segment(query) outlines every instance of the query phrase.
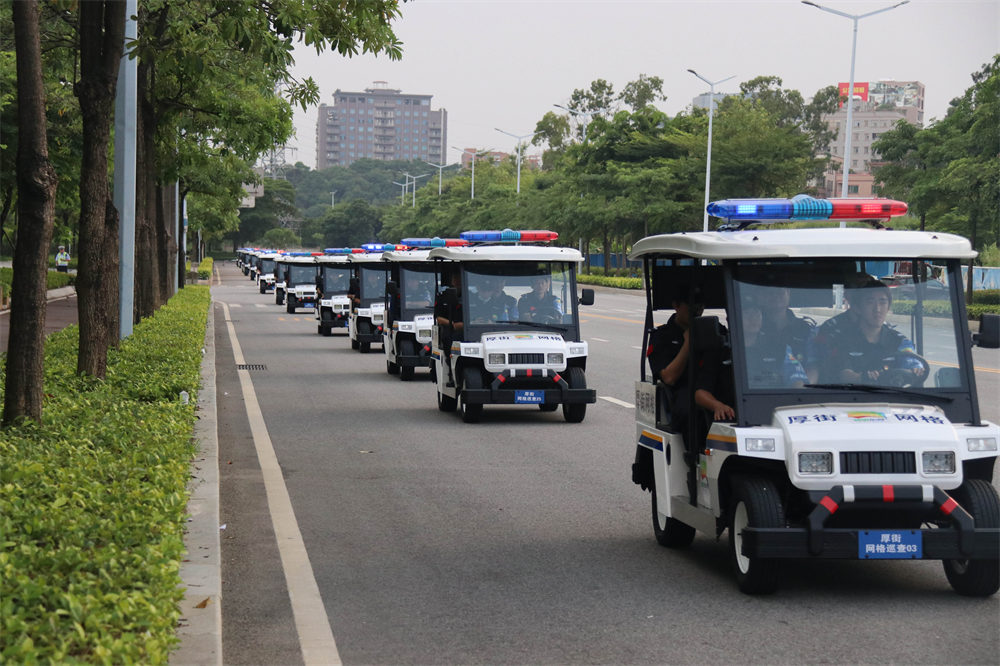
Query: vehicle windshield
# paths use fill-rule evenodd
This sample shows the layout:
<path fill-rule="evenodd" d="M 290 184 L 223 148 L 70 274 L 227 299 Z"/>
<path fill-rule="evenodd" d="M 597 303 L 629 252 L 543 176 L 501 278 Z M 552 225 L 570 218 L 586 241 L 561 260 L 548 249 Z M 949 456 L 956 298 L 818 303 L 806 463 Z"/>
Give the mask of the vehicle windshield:
<path fill-rule="evenodd" d="M 923 390 L 964 388 L 965 381 L 955 320 L 957 294 L 949 288 L 947 267 L 913 261 L 820 260 L 795 262 L 741 263 L 734 270 L 737 307 L 728 309 L 729 326 L 733 332 L 733 363 L 741 365 L 748 389 L 813 389 L 817 388 L 906 387 Z M 937 275 L 933 293 L 927 280 L 909 281 L 910 292 L 899 292 L 884 278 L 904 270 L 921 275 Z"/>
<path fill-rule="evenodd" d="M 576 325 L 576 299 L 573 288 L 571 264 L 564 262 L 521 262 L 496 262 L 468 265 L 464 272 L 463 298 L 467 304 L 465 315 L 470 325 L 496 325 L 500 328 L 508 327 L 523 328 L 549 328 L 555 330 L 563 330 Z"/>
<path fill-rule="evenodd" d="M 425 270 L 403 267 L 400 271 L 400 295 L 402 302 L 403 311 L 411 311 L 428 310 L 433 309 L 435 289 L 435 276 L 433 266 L 427 266 Z"/>
<path fill-rule="evenodd" d="M 261 259 L 260 266 L 260 272 L 266 274 L 274 273 L 276 262 L 274 259 Z"/>
<path fill-rule="evenodd" d="M 362 265 L 359 272 L 360 296 L 363 302 L 370 304 L 384 299 L 385 295 L 387 269 L 381 266 L 370 267 Z"/>
<path fill-rule="evenodd" d="M 347 293 L 349 286 L 350 275 L 351 271 L 349 265 L 326 265 L 321 268 L 322 276 L 322 289 L 324 294 Z"/>
<path fill-rule="evenodd" d="M 306 283 L 312 283 L 315 278 L 316 268 L 314 264 L 288 264 L 286 270 L 285 279 L 289 286 L 295 286 Z"/>

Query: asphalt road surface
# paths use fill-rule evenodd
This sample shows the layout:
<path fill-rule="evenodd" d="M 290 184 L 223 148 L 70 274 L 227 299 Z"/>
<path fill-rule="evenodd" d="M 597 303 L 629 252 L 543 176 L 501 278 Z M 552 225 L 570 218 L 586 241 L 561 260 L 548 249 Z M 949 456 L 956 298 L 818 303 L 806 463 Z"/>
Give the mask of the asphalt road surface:
<path fill-rule="evenodd" d="M 788 561 L 781 590 L 773 596 L 751 597 L 738 592 L 728 566 L 726 541 L 699 535 L 690 550 L 661 549 L 652 536 L 649 496 L 629 480 L 633 451 L 633 382 L 638 375 L 644 302 L 640 295 L 600 289 L 595 306 L 583 309 L 583 335 L 589 342 L 588 382 L 600 395 L 582 424 L 566 424 L 559 411 L 487 406 L 480 424 L 470 425 L 436 408 L 434 387 L 424 370 L 410 383 L 388 374 L 378 345 L 367 355 L 352 350 L 344 333 L 321 338 L 310 310 L 290 315 L 227 262 L 216 263 L 222 281 L 213 286 L 219 419 L 223 564 L 223 659 L 226 664 L 303 664 L 294 612 L 305 593 L 287 591 L 282 559 L 295 536 L 275 538 L 294 525 L 309 559 L 293 575 L 311 573 L 322 605 L 307 617 L 330 629 L 337 650 L 319 658 L 353 664 L 976 663 L 995 664 L 1000 653 L 1000 598 L 970 599 L 953 594 L 939 562 Z M 272 518 L 257 451 L 264 424 L 293 510 Z M 975 351 L 984 417 L 1000 420 L 997 350 Z M 248 366 L 253 397 L 243 394 L 236 361 Z M 255 423 L 254 405 L 259 405 L 262 423 Z M 242 357 L 235 356 L 230 326 Z"/>

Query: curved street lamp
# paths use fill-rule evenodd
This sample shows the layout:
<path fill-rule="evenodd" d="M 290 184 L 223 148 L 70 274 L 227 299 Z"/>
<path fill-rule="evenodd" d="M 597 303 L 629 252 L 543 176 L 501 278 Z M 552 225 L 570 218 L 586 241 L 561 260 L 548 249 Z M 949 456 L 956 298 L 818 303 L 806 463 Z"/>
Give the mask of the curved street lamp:
<path fill-rule="evenodd" d="M 456 147 L 457 146 L 452 146 L 453 149 L 461 151 L 461 153 L 471 155 L 471 193 L 470 198 L 474 200 L 474 195 L 475 165 L 478 157 L 490 153 L 489 149 L 482 151 L 469 150 Z"/>
<path fill-rule="evenodd" d="M 686 70 L 691 73 L 701 80 L 710 85 L 709 119 L 706 166 L 705 187 L 703 217 L 703 231 L 708 231 L 708 215 L 707 208 L 709 201 L 709 193 L 711 169 L 711 159 L 714 99 L 714 87 L 718 84 L 734 78 L 735 74 L 720 80 L 712 82 L 702 76 L 692 69 Z"/>
<path fill-rule="evenodd" d="M 575 116 L 583 116 L 587 119 L 582 122 L 582 140 L 585 144 L 587 136 L 587 127 L 589 120 L 592 116 L 601 114 L 608 111 L 610 107 L 606 107 L 598 110 L 588 111 L 583 111 L 575 110 L 565 106 L 557 104 L 553 104 L 554 107 L 561 109 Z"/>
<path fill-rule="evenodd" d="M 517 155 L 517 185 L 516 190 L 519 195 L 520 189 L 521 153 L 521 146 L 524 139 L 530 138 L 540 133 L 539 131 L 524 135 L 516 135 L 497 128 L 495 128 L 497 131 L 517 139 L 517 143 L 515 148 Z"/>

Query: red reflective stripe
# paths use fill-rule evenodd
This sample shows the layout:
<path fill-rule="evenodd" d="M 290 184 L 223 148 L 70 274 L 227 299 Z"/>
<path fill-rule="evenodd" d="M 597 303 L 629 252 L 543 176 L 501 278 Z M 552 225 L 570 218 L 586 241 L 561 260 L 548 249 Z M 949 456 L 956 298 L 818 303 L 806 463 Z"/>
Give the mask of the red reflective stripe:
<path fill-rule="evenodd" d="M 553 377 L 553 381 L 556 383 L 557 383 L 561 380 L 561 376 L 559 374 L 555 374 Z"/>
<path fill-rule="evenodd" d="M 532 369 L 527 369 L 526 372 L 526 376 L 531 377 L 532 375 Z"/>
<path fill-rule="evenodd" d="M 839 509 L 839 505 L 833 500 L 829 496 L 825 496 L 819 503 L 828 510 L 831 515 L 835 513 Z"/>
<path fill-rule="evenodd" d="M 945 515 L 949 515 L 958 507 L 958 503 L 954 499 L 949 497 L 947 501 L 941 505 L 941 510 Z"/>
<path fill-rule="evenodd" d="M 883 502 L 889 503 L 894 502 L 894 487 L 890 485 L 885 485 L 882 487 L 883 493 Z"/>
<path fill-rule="evenodd" d="M 506 376 L 505 376 L 501 374 L 499 375 L 497 375 L 497 379 L 502 383 L 504 383 L 506 380 Z"/>
<path fill-rule="evenodd" d="M 646 349 L 645 356 L 648 357 L 650 356 L 653 350 L 653 348 L 652 344 L 649 344 Z"/>

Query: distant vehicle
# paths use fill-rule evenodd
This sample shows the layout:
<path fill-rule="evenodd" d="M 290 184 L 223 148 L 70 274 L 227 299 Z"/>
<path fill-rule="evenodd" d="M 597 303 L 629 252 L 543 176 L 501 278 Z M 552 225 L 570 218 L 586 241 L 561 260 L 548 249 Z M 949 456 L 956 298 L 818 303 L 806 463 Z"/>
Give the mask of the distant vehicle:
<path fill-rule="evenodd" d="M 275 268 L 277 260 L 281 255 L 276 252 L 269 252 L 260 254 L 258 261 L 257 280 L 259 291 L 262 295 L 269 290 L 273 290 L 275 286 Z"/>
<path fill-rule="evenodd" d="M 284 290 L 286 302 L 286 313 L 293 314 L 299 307 L 315 308 L 317 302 L 316 279 L 317 266 L 313 254 L 308 252 L 293 252 L 284 254 L 279 261 L 284 267 L 283 272 L 285 285 Z"/>
<path fill-rule="evenodd" d="M 412 380 L 416 367 L 430 367 L 434 303 L 437 290 L 436 265 L 428 260 L 429 248 L 384 252 L 382 258 L 389 266 L 389 281 L 386 288 L 385 319 L 383 330 L 383 348 L 386 358 L 386 369 L 389 374 L 398 375 L 402 381 Z"/>
<path fill-rule="evenodd" d="M 349 294 L 352 269 L 347 257 L 351 253 L 349 248 L 339 249 L 327 248 L 322 256 L 315 257 L 317 265 L 316 285 L 318 291 L 319 307 L 315 308 L 315 313 L 318 323 L 318 335 L 331 336 L 333 329 L 348 328 L 351 305 Z"/>
<path fill-rule="evenodd" d="M 917 300 L 918 293 L 923 300 L 940 300 L 945 301 L 950 300 L 950 291 L 947 285 L 937 279 L 929 278 L 915 283 L 911 275 L 896 275 L 885 276 L 882 280 L 888 286 L 894 300 Z"/>
<path fill-rule="evenodd" d="M 961 265 L 976 255 L 966 238 L 942 233 L 856 229 L 742 229 L 760 219 L 825 219 L 831 215 L 881 217 L 907 206 L 886 200 L 819 200 L 797 197 L 792 200 L 731 200 L 710 204 L 709 214 L 728 219 L 723 231 L 674 233 L 647 237 L 635 243 L 629 258 L 643 262 L 647 305 L 643 350 L 654 336 L 654 312 L 691 302 L 726 312 L 726 328 L 716 316 L 691 316 L 687 382 L 701 390 L 675 391 L 648 373 L 644 358 L 636 388 L 636 457 L 631 480 L 650 492 L 653 534 L 660 545 L 673 548 L 689 547 L 698 531 L 715 540 L 728 529 L 730 558 L 739 589 L 748 594 L 771 594 L 784 576 L 783 559 L 809 559 L 818 569 L 823 559 L 942 559 L 947 580 L 958 594 L 987 597 L 1000 589 L 1000 499 L 992 483 L 1000 439 L 1000 426 L 981 419 L 972 356 L 972 343 L 960 290 L 943 290 L 944 307 L 893 315 L 884 283 L 870 276 L 875 267 L 890 261 L 907 261 L 921 269 L 931 262 L 944 268 L 949 284 L 961 283 Z M 718 420 L 704 408 L 706 384 L 725 391 L 735 418 L 710 401 Z M 986 348 L 999 346 L 997 320 L 984 321 L 975 343 Z M 705 369 L 717 368 L 714 383 L 706 382 Z M 683 285 L 685 300 L 678 300 L 677 285 Z"/>
<path fill-rule="evenodd" d="M 349 317 L 349 334 L 352 348 L 363 353 L 370 352 L 372 343 L 383 343 L 382 333 L 385 313 L 385 291 L 389 266 L 381 261 L 382 252 L 369 252 L 349 254 L 347 259 L 353 266 L 353 272 L 351 295 L 354 300 Z"/>

